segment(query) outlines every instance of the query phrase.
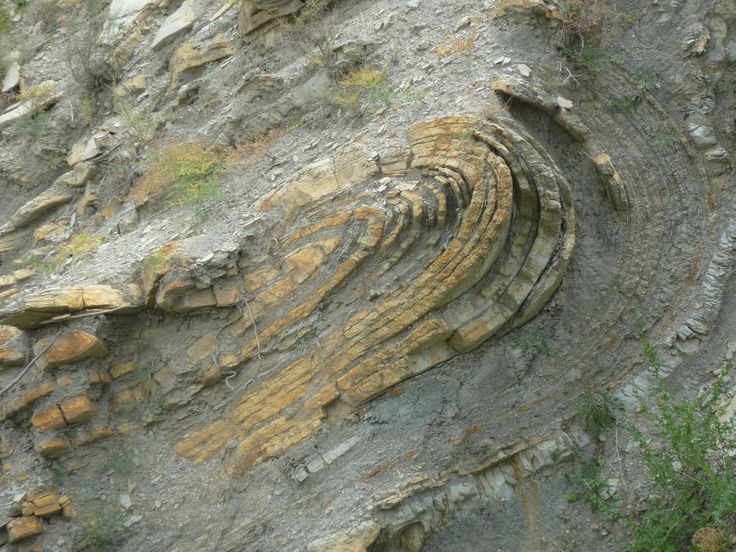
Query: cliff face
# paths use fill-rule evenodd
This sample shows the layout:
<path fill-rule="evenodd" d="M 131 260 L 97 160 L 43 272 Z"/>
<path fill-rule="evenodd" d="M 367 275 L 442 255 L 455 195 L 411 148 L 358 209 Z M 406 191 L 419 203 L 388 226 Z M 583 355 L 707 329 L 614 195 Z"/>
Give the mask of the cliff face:
<path fill-rule="evenodd" d="M 33 0 L 29 3 L 0 2 L 1 69 L 0 160 L 0 550 L 449 551 L 621 550 L 626 540 L 582 505 L 570 504 L 563 474 L 594 451 L 610 461 L 617 486 L 636 488 L 640 474 L 631 438 L 615 432 L 615 444 L 586 434 L 578 413 L 587 396 L 611 396 L 633 417 L 657 384 L 641 353 L 640 331 L 657 347 L 663 374 L 695 394 L 709 373 L 733 357 L 733 264 L 736 253 L 731 164 L 736 93 L 735 3 L 705 0 L 600 2 L 387 0 L 361 1 L 246 0 L 226 2 L 147 0 L 77 1 Z"/>

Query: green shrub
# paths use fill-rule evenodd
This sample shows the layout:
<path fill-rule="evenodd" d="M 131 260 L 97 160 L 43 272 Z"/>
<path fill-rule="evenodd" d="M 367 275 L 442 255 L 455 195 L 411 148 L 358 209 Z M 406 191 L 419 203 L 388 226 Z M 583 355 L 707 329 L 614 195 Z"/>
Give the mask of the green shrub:
<path fill-rule="evenodd" d="M 615 407 L 614 401 L 609 392 L 598 392 L 590 393 L 584 396 L 581 404 L 576 411 L 576 417 L 581 421 L 583 428 L 586 432 L 597 440 L 599 440 L 605 430 L 614 427 L 616 423 L 616 418 L 614 413 Z"/>
<path fill-rule="evenodd" d="M 4 6 L 0 5 L 0 36 L 7 35 L 10 33 L 12 25 L 10 14 Z"/>
<path fill-rule="evenodd" d="M 608 496 L 607 487 L 600 478 L 600 463 L 596 461 L 568 477 L 579 489 L 568 498 L 573 501 L 582 499 L 628 529 L 631 535 L 626 552 L 678 552 L 684 550 L 707 552 L 732 550 L 731 539 L 736 533 L 736 466 L 732 455 L 736 448 L 735 426 L 732 419 L 725 419 L 724 390 L 729 368 L 725 369 L 709 391 L 689 400 L 677 399 L 667 388 L 661 374 L 661 365 L 656 351 L 645 332 L 641 332 L 645 356 L 656 379 L 652 408 L 643 404 L 643 416 L 653 429 L 654 437 L 650 439 L 639 426 L 629 425 L 628 431 L 640 450 L 652 492 L 643 511 L 631 513 L 635 508 L 626 508 L 626 503 L 616 504 L 616 497 Z M 719 543 L 729 541 L 728 548 L 719 548 Z M 592 421 L 594 427 L 601 426 L 596 417 Z M 610 421 L 607 414 L 602 418 L 606 423 Z"/>
<path fill-rule="evenodd" d="M 123 512 L 110 504 L 102 501 L 96 501 L 87 505 L 80 516 L 82 530 L 74 546 L 74 552 L 111 552 L 118 549 L 124 537 Z"/>

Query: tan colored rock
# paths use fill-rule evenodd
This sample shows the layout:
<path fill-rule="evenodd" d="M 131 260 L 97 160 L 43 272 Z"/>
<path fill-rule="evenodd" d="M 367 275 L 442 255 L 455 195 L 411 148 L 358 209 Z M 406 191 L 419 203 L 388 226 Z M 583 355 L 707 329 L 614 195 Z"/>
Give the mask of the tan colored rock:
<path fill-rule="evenodd" d="M 36 273 L 36 269 L 32 268 L 25 268 L 23 269 L 16 270 L 13 272 L 13 276 L 17 282 L 19 282 L 30 278 Z"/>
<path fill-rule="evenodd" d="M 42 457 L 52 459 L 61 456 L 68 448 L 65 440 L 61 438 L 53 438 L 40 442 L 35 448 L 36 452 Z"/>
<path fill-rule="evenodd" d="M 108 354 L 108 350 L 96 336 L 80 330 L 72 330 L 62 334 L 40 358 L 38 364 L 43 368 L 52 368 L 67 364 L 78 362 L 90 358 L 102 358 Z M 53 338 L 47 337 L 40 340 L 34 347 L 34 353 L 39 354 Z"/>
<path fill-rule="evenodd" d="M 143 75 L 138 75 L 134 77 L 126 80 L 116 87 L 114 93 L 120 97 L 133 93 L 139 93 L 146 89 L 147 85 L 147 78 Z"/>
<path fill-rule="evenodd" d="M 57 206 L 69 202 L 74 196 L 74 192 L 69 189 L 65 184 L 54 183 L 51 187 L 23 205 L 10 217 L 10 222 L 17 228 L 21 228 L 29 224 L 40 217 L 47 212 Z"/>
<path fill-rule="evenodd" d="M 41 522 L 36 518 L 32 516 L 28 516 L 26 517 L 14 518 L 8 522 L 7 529 L 9 541 L 11 544 L 23 541 L 41 534 L 44 532 L 44 528 Z"/>
<path fill-rule="evenodd" d="M 94 163 L 87 161 L 78 163 L 74 166 L 73 170 L 59 177 L 56 182 L 74 188 L 83 186 L 98 173 L 98 168 Z"/>
<path fill-rule="evenodd" d="M 37 517 L 49 517 L 61 513 L 62 507 L 59 494 L 56 491 L 50 490 L 37 493 L 27 497 L 22 504 L 22 515 L 27 516 L 33 515 Z"/>
<path fill-rule="evenodd" d="M 9 406 L 3 405 L 3 413 L 2 420 L 23 410 L 38 400 L 51 394 L 54 389 L 54 384 L 51 382 L 45 382 L 31 389 L 12 401 Z"/>
<path fill-rule="evenodd" d="M 66 422 L 60 408 L 57 405 L 46 410 L 33 415 L 31 421 L 34 428 L 43 433 L 64 427 L 66 426 Z"/>
<path fill-rule="evenodd" d="M 112 379 L 111 374 L 106 371 L 96 371 L 89 374 L 89 380 L 90 384 L 97 385 L 102 385 L 106 384 L 111 383 Z"/>
<path fill-rule="evenodd" d="M 75 424 L 85 422 L 89 420 L 97 413 L 97 408 L 87 395 L 81 395 L 66 401 L 61 404 L 61 410 L 65 419 L 68 424 Z"/>
<path fill-rule="evenodd" d="M 66 223 L 62 221 L 58 221 L 54 222 L 48 223 L 37 228 L 33 233 L 33 239 L 34 243 L 45 240 L 57 240 L 63 237 L 68 227 Z"/>
<path fill-rule="evenodd" d="M 138 369 L 138 363 L 134 361 L 129 361 L 127 362 L 117 363 L 113 365 L 110 369 L 110 374 L 113 379 L 117 379 L 123 376 L 133 372 Z"/>
<path fill-rule="evenodd" d="M 368 522 L 363 524 L 355 530 L 348 532 L 335 534 L 313 542 L 307 546 L 307 552 L 366 552 L 371 545 L 374 544 L 380 533 L 380 527 L 374 522 Z"/>
<path fill-rule="evenodd" d="M 213 286 L 213 292 L 215 297 L 216 303 L 218 307 L 225 307 L 237 305 L 241 300 L 239 284 L 234 280 L 227 280 L 229 281 L 216 282 Z"/>
<path fill-rule="evenodd" d="M 284 235 L 275 236 L 269 255 L 240 259 L 239 268 L 248 297 L 248 318 L 229 326 L 231 336 L 240 336 L 243 344 L 218 346 L 217 366 L 208 366 L 201 381 L 211 385 L 225 373 L 258 361 L 262 350 L 275 345 L 281 350 L 298 351 L 273 375 L 248 388 L 234 407 L 205 427 L 187 434 L 174 449 L 197 463 L 213 457 L 235 438 L 239 442 L 226 457 L 227 472 L 236 476 L 269 457 L 282 453 L 317 430 L 335 401 L 353 409 L 395 385 L 475 347 L 496 334 L 524 324 L 544 306 L 559 285 L 570 260 L 575 239 L 575 222 L 570 190 L 556 165 L 522 127 L 510 121 L 501 126 L 471 117 L 446 117 L 411 125 L 409 146 L 387 160 L 393 176 L 380 178 L 380 158 L 357 143 L 337 150 L 334 157 L 312 164 L 255 203 L 255 208 L 290 221 Z M 314 316 L 327 297 L 355 287 L 361 289 L 345 303 L 351 305 L 338 321 L 325 321 L 319 338 L 304 349 L 302 323 Z M 180 297 L 201 293 L 183 268 L 175 266 L 159 285 L 158 303 L 178 312 Z M 421 261 L 405 254 L 409 247 L 422 252 Z M 549 110 L 560 110 L 550 99 Z M 514 179 L 513 170 L 526 171 Z M 355 300 L 368 294 L 368 302 Z"/>
<path fill-rule="evenodd" d="M 259 39 L 269 46 L 272 42 L 272 35 L 277 26 L 280 19 L 297 13 L 305 4 L 300 0 L 242 0 L 238 19 L 239 29 L 242 38 L 250 41 Z"/>
<path fill-rule="evenodd" d="M 11 326 L 0 326 L 0 367 L 5 366 L 14 366 L 24 364 L 28 358 L 29 350 L 30 352 L 29 341 L 26 332 Z"/>
<path fill-rule="evenodd" d="M 34 328 L 44 321 L 66 313 L 72 313 L 88 309 L 94 309 L 113 310 L 120 313 L 133 312 L 142 306 L 142 295 L 140 287 L 134 285 L 118 288 L 105 285 L 90 285 L 59 288 L 50 288 L 20 297 L 13 302 L 0 308 L 0 323 L 11 325 L 23 329 Z"/>
<path fill-rule="evenodd" d="M 90 444 L 112 437 L 114 434 L 114 430 L 109 427 L 95 427 L 87 433 L 81 436 L 75 440 L 75 444 L 80 445 L 86 445 Z"/>
<path fill-rule="evenodd" d="M 174 89 L 181 85 L 186 79 L 189 74 L 209 63 L 229 57 L 234 54 L 234 50 L 231 45 L 230 41 L 223 39 L 216 39 L 215 41 L 198 47 L 196 47 L 190 42 L 185 43 L 176 50 L 169 62 L 169 68 L 171 75 L 171 83 L 170 88 Z"/>
<path fill-rule="evenodd" d="M 75 167 L 80 161 L 81 157 L 85 150 L 85 143 L 75 143 L 71 148 L 67 155 L 67 162 L 70 167 Z"/>
<path fill-rule="evenodd" d="M 210 335 L 205 335 L 199 339 L 193 344 L 187 348 L 187 358 L 190 363 L 196 363 L 203 360 L 212 358 L 216 350 L 216 340 L 214 336 Z"/>

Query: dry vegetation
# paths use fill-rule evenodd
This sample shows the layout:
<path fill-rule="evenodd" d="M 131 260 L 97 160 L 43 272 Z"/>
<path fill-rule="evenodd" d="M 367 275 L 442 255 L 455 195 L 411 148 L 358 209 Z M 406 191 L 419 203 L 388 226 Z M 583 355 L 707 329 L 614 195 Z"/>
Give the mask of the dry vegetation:
<path fill-rule="evenodd" d="M 479 34 L 475 31 L 467 37 L 453 37 L 447 36 L 440 44 L 436 45 L 433 49 L 437 56 L 441 58 L 468 54 L 473 48 Z"/>
<path fill-rule="evenodd" d="M 166 196 L 173 205 L 182 205 L 203 200 L 215 195 L 219 187 L 219 175 L 226 171 L 228 163 L 227 155 L 223 148 L 200 141 L 183 141 L 175 140 L 169 142 L 150 155 L 144 164 L 145 173 L 129 192 L 128 199 L 137 205 L 142 205 L 151 199 Z"/>

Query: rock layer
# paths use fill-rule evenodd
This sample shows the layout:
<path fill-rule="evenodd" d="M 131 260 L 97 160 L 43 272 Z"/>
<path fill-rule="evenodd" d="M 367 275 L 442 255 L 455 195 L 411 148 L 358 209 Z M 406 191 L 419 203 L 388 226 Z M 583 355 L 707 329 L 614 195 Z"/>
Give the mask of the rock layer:
<path fill-rule="evenodd" d="M 286 186 L 261 199 L 256 206 L 265 213 L 283 217 L 291 231 L 276 239 L 279 248 L 268 255 L 242 258 L 239 272 L 250 316 L 239 330 L 249 337 L 235 349 L 222 352 L 213 371 L 249 371 L 263 363 L 262 355 L 288 343 L 311 343 L 297 354 L 287 352 L 268 356 L 268 365 L 278 369 L 233 403 L 220 419 L 185 437 L 175 450 L 196 462 L 211 458 L 235 437 L 237 450 L 228 460 L 230 474 L 240 473 L 267 457 L 280 454 L 314 432 L 336 403 L 355 408 L 391 387 L 528 320 L 541 309 L 558 286 L 568 264 L 574 243 L 574 214 L 567 183 L 545 151 L 510 119 L 495 124 L 468 117 L 448 117 L 413 125 L 408 150 L 391 152 L 385 163 L 353 147 L 303 170 Z M 196 289 L 174 269 L 161 280 L 157 302 L 166 309 L 173 294 L 184 288 L 195 295 L 191 305 L 215 306 L 214 296 L 209 289 Z"/>

